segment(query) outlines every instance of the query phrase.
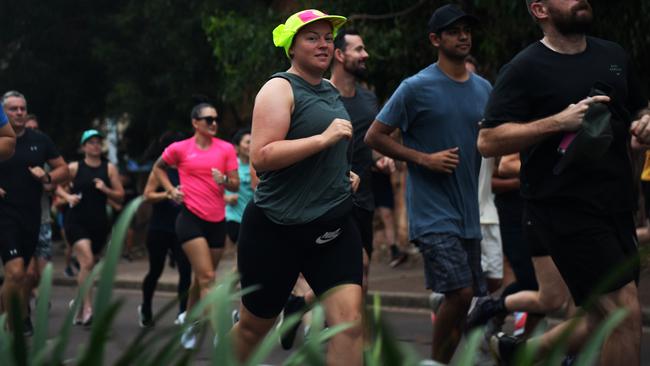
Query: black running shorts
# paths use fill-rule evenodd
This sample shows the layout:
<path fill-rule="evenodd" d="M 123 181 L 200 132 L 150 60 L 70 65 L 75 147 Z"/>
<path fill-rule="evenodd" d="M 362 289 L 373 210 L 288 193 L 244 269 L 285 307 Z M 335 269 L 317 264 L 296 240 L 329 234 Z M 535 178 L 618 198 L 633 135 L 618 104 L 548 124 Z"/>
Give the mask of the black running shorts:
<path fill-rule="evenodd" d="M 67 215 L 65 221 L 64 228 L 66 239 L 73 248 L 76 242 L 83 239 L 91 240 L 91 248 L 93 255 L 99 255 L 106 245 L 109 231 L 107 222 L 101 223 L 94 223 L 92 226 L 86 223 L 82 223 L 71 215 Z"/>
<path fill-rule="evenodd" d="M 4 263 L 17 258 L 23 258 L 26 266 L 34 254 L 35 249 L 38 242 L 40 226 L 29 227 L 18 220 L 15 220 L 10 217 L 0 217 L 0 257 Z"/>
<path fill-rule="evenodd" d="M 227 234 L 230 239 L 233 243 L 233 244 L 237 244 L 239 238 L 240 224 L 239 222 L 233 221 L 228 221 L 226 222 L 227 230 Z"/>
<path fill-rule="evenodd" d="M 209 248 L 214 249 L 223 248 L 225 243 L 226 229 L 225 221 L 215 222 L 209 222 L 200 218 L 183 206 L 176 219 L 175 227 L 177 236 L 180 243 L 183 244 L 193 239 L 201 237 L 205 239 L 208 242 Z"/>
<path fill-rule="evenodd" d="M 639 280 L 639 262 L 635 227 L 632 212 L 620 213 L 608 216 L 597 216 L 585 213 L 570 207 L 560 207 L 529 202 L 526 206 L 526 216 L 525 229 L 527 237 L 535 237 L 549 252 L 571 293 L 576 305 L 581 306 L 593 295 L 595 296 L 617 290 L 631 282 Z"/>
<path fill-rule="evenodd" d="M 357 206 L 354 206 L 352 214 L 355 223 L 360 234 L 363 247 L 369 259 L 372 257 L 373 249 L 373 225 L 374 211 L 366 210 Z"/>
<path fill-rule="evenodd" d="M 242 221 L 238 246 L 238 268 L 241 278 L 241 289 L 257 286 L 256 290 L 243 296 L 242 303 L 250 312 L 259 317 L 268 319 L 276 317 L 281 311 L 300 273 L 301 272 L 317 296 L 339 285 L 354 284 L 361 286 L 362 280 L 362 260 L 361 239 L 357 228 L 349 214 L 337 218 L 297 225 L 280 225 L 269 220 L 261 209 L 251 202 L 245 210 Z"/>

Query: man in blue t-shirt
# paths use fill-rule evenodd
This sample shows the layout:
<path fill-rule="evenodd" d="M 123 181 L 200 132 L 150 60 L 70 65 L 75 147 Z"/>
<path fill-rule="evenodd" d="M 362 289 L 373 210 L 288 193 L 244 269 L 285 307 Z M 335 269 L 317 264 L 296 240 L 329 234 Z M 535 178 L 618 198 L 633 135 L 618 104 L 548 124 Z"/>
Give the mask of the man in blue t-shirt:
<path fill-rule="evenodd" d="M 436 10 L 429 21 L 429 39 L 438 52 L 438 61 L 403 81 L 376 118 L 366 136 L 366 143 L 387 156 L 408 162 L 407 203 L 409 218 L 409 238 L 418 245 L 424 260 L 427 287 L 436 292 L 445 293 L 445 298 L 437 313 L 432 345 L 432 359 L 447 364 L 451 359 L 459 340 L 472 297 L 485 293 L 485 282 L 481 271 L 480 232 L 477 184 L 481 159 L 476 147 L 478 128 L 491 88 L 489 82 L 466 70 L 464 62 L 471 49 L 471 26 L 478 20 L 452 5 L 446 5 Z M 398 127 L 402 132 L 403 144 L 391 139 L 389 135 Z"/>
<path fill-rule="evenodd" d="M 8 122 L 8 119 L 4 112 L 2 108 L 0 108 L 0 161 L 8 159 L 13 155 L 15 148 L 16 141 L 16 137 L 14 132 L 11 126 Z"/>

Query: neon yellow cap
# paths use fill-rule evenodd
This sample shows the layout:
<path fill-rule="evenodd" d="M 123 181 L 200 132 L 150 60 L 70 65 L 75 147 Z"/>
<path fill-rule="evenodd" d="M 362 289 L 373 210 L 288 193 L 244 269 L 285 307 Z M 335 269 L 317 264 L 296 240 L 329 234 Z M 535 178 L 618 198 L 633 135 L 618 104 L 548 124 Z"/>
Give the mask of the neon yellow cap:
<path fill-rule="evenodd" d="M 285 23 L 277 26 L 273 31 L 273 39 L 275 47 L 281 47 L 285 49 L 285 53 L 289 58 L 289 48 L 291 47 L 293 39 L 296 33 L 304 26 L 319 20 L 328 20 L 332 24 L 333 34 L 335 37 L 338 30 L 347 20 L 345 17 L 336 15 L 329 15 L 315 9 L 309 9 L 295 13 L 288 18 Z"/>

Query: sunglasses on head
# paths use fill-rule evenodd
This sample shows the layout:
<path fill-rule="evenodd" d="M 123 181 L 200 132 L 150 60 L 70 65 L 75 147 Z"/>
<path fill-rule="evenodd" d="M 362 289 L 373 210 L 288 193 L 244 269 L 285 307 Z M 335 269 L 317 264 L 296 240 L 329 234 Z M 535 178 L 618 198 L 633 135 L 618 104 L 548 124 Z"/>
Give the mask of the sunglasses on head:
<path fill-rule="evenodd" d="M 207 116 L 203 117 L 198 117 L 195 119 L 205 121 L 207 125 L 220 122 L 220 118 L 218 117 Z"/>

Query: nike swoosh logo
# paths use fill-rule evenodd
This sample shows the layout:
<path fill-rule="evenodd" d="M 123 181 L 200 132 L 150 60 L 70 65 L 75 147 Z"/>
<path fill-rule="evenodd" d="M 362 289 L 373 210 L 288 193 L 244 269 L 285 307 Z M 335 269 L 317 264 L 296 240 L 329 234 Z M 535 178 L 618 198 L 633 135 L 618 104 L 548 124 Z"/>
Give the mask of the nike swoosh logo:
<path fill-rule="evenodd" d="M 339 228 L 337 230 L 329 232 L 324 233 L 324 234 L 317 238 L 315 242 L 318 244 L 323 244 L 331 241 L 335 239 L 341 234 L 342 230 L 343 229 Z"/>

